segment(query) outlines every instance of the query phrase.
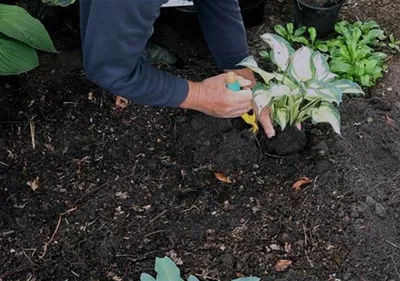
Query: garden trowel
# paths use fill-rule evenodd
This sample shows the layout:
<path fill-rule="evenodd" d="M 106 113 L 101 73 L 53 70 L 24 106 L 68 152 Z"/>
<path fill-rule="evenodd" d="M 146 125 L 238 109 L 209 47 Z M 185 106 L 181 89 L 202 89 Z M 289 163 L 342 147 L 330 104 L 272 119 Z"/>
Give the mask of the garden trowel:
<path fill-rule="evenodd" d="M 234 91 L 240 91 L 241 89 L 237 76 L 234 72 L 228 72 L 226 78 L 226 84 L 229 90 Z M 248 113 L 242 115 L 241 117 L 247 124 L 252 125 L 251 131 L 255 134 L 259 131 L 259 129 L 256 116 L 253 111 L 252 115 Z"/>

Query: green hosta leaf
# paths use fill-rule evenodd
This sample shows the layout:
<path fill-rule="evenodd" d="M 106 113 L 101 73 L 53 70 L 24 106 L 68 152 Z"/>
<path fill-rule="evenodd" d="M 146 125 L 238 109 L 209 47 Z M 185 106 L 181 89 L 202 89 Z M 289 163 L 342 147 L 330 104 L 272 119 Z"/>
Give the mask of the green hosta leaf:
<path fill-rule="evenodd" d="M 296 37 L 292 40 L 295 42 L 300 43 L 304 45 L 309 45 L 309 43 L 307 39 L 305 37 L 301 36 L 302 37 Z"/>
<path fill-rule="evenodd" d="M 25 44 L 12 39 L 0 34 L 0 75 L 13 75 L 22 73 L 33 69 L 38 66 L 39 62 L 37 55 L 35 50 L 29 46 Z"/>
<path fill-rule="evenodd" d="M 314 27 L 310 27 L 308 30 L 309 34 L 310 34 L 310 38 L 313 44 L 314 44 L 315 40 L 316 42 L 317 34 L 316 29 Z"/>
<path fill-rule="evenodd" d="M 270 54 L 266 51 L 261 51 L 260 50 L 259 55 L 264 58 L 269 60 L 270 58 Z"/>
<path fill-rule="evenodd" d="M 365 22 L 362 24 L 360 24 L 360 27 L 362 31 L 364 34 L 369 32 L 369 30 L 376 28 L 378 28 L 379 30 L 380 26 L 376 23 L 378 22 L 371 20 L 367 22 Z"/>
<path fill-rule="evenodd" d="M 40 21 L 34 18 L 25 10 L 19 6 L 0 4 L 0 32 L 12 38 L 25 43 L 30 46 L 37 49 L 50 52 L 56 52 L 55 48 L 51 39 L 48 33 Z"/>
<path fill-rule="evenodd" d="M 274 120 L 281 128 L 283 130 L 285 129 L 289 120 L 288 121 L 288 116 L 287 112 L 285 108 L 276 108 L 274 112 Z"/>
<path fill-rule="evenodd" d="M 371 83 L 371 76 L 369 75 L 362 75 L 360 78 L 361 84 L 368 87 L 373 86 L 373 83 Z"/>
<path fill-rule="evenodd" d="M 379 39 L 382 40 L 385 36 L 384 31 L 380 29 L 373 29 L 369 31 L 367 35 L 366 34 L 361 42 L 361 43 L 365 44 L 369 44 L 373 42 L 375 39 Z"/>
<path fill-rule="evenodd" d="M 288 70 L 291 77 L 293 77 L 295 81 L 300 82 L 306 82 L 314 78 L 314 67 L 312 61 L 312 55 L 313 51 L 308 47 L 304 46 L 296 51 L 293 56 L 291 66 L 290 64 L 289 70 Z"/>
<path fill-rule="evenodd" d="M 140 281 L 156 281 L 156 279 L 152 276 L 146 273 L 142 273 L 140 277 Z"/>
<path fill-rule="evenodd" d="M 287 38 L 288 34 L 288 33 L 285 28 L 281 25 L 275 25 L 274 28 L 275 32 L 279 34 L 281 36 L 285 38 Z"/>
<path fill-rule="evenodd" d="M 286 28 L 289 34 L 292 35 L 294 32 L 294 24 L 290 22 L 291 23 L 287 23 Z"/>
<path fill-rule="evenodd" d="M 294 36 L 297 37 L 301 36 L 302 35 L 306 32 L 307 28 L 306 26 L 302 26 L 302 27 L 297 28 L 295 32 L 294 31 Z"/>
<path fill-rule="evenodd" d="M 279 71 L 284 71 L 287 69 L 290 59 L 291 56 L 294 52 L 294 50 L 287 41 L 283 38 L 277 35 L 269 33 L 265 33 L 261 37 L 271 48 L 271 59 L 274 64 L 278 66 Z"/>
<path fill-rule="evenodd" d="M 336 75 L 330 72 L 329 65 L 326 59 L 321 53 L 317 52 L 315 52 L 312 56 L 312 61 L 314 66 L 315 72 L 315 77 L 317 80 L 328 81 L 329 81 L 336 77 Z"/>
<path fill-rule="evenodd" d="M 171 259 L 167 257 L 163 257 L 165 258 L 156 258 L 155 266 L 155 270 L 157 273 L 157 281 L 183 281 L 183 280 L 180 275 L 180 271 L 179 269 Z"/>
<path fill-rule="evenodd" d="M 329 83 L 332 85 L 338 88 L 342 93 L 349 94 L 360 94 L 364 95 L 365 94 L 361 87 L 358 84 L 346 79 L 340 79 L 342 80 L 337 80 L 333 82 Z"/>
<path fill-rule="evenodd" d="M 271 73 L 265 71 L 258 67 L 258 65 L 253 56 L 249 56 L 240 62 L 238 65 L 246 67 L 250 69 L 254 72 L 259 74 L 263 79 L 265 83 L 269 83 L 269 81 L 276 77 L 275 76 L 275 75 Z"/>
<path fill-rule="evenodd" d="M 285 85 L 279 84 L 272 84 L 268 91 L 272 97 L 278 97 L 288 95 L 292 92 L 291 91 L 289 87 Z"/>
<path fill-rule="evenodd" d="M 329 45 L 323 44 L 318 44 L 317 47 L 318 51 L 319 49 L 320 51 L 325 53 L 329 51 L 328 46 Z"/>
<path fill-rule="evenodd" d="M 338 110 L 335 106 L 330 103 L 326 102 L 323 102 L 319 107 L 313 108 L 311 110 L 311 119 L 313 123 L 313 124 L 322 123 L 329 123 L 337 134 L 341 135 L 340 128 L 340 114 Z"/>
<path fill-rule="evenodd" d="M 332 59 L 329 64 L 330 66 L 330 70 L 335 73 L 348 73 L 351 71 L 352 67 L 350 64 L 343 62 L 340 61 L 340 60 Z"/>
<path fill-rule="evenodd" d="M 187 280 L 188 281 L 198 281 L 200 280 L 196 277 L 192 275 L 190 275 Z"/>
<path fill-rule="evenodd" d="M 371 59 L 373 60 L 368 60 L 366 63 L 366 71 L 369 73 L 373 73 L 374 70 L 378 63 L 378 61 Z"/>

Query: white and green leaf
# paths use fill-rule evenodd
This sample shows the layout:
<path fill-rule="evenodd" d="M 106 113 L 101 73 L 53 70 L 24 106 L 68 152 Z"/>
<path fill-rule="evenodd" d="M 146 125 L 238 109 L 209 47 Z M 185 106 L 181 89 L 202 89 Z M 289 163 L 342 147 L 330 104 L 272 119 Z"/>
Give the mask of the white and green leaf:
<path fill-rule="evenodd" d="M 243 60 L 238 64 L 237 65 L 246 67 L 253 71 L 254 72 L 260 75 L 264 81 L 264 83 L 268 84 L 274 77 L 275 79 L 275 74 L 271 73 L 268 72 L 258 67 L 258 65 L 254 58 L 254 56 L 249 56 Z"/>
<path fill-rule="evenodd" d="M 313 82 L 309 84 L 308 88 L 306 89 L 306 93 L 305 98 L 308 100 L 314 100 L 318 99 L 324 101 L 330 102 L 330 103 L 334 102 L 339 105 L 342 101 L 342 91 L 338 88 L 335 86 L 329 83 L 322 81 L 313 81 Z"/>
<path fill-rule="evenodd" d="M 279 70 L 281 71 L 285 71 L 288 67 L 291 55 L 294 53 L 294 49 L 291 46 L 288 41 L 287 41 L 282 37 L 278 35 L 270 33 L 266 33 L 261 36 L 261 37 L 271 48 L 271 59 L 274 64 L 277 65 Z"/>
<path fill-rule="evenodd" d="M 315 79 L 325 81 L 330 81 L 336 77 L 338 75 L 336 75 L 330 71 L 329 66 L 329 65 L 326 58 L 321 53 L 317 52 L 316 52 L 312 55 L 312 59 L 315 71 Z"/>
<path fill-rule="evenodd" d="M 311 119 L 313 123 L 313 124 L 324 123 L 329 123 L 337 134 L 341 135 L 340 126 L 341 119 L 340 118 L 340 114 L 338 110 L 335 106 L 330 103 L 326 102 L 323 102 L 319 107 L 313 108 L 311 110 Z"/>
<path fill-rule="evenodd" d="M 286 108 L 283 108 L 279 107 L 275 109 L 274 114 L 274 120 L 281 128 L 281 130 L 284 130 L 286 127 L 289 120 L 288 116 L 288 112 L 287 112 Z"/>
<path fill-rule="evenodd" d="M 311 48 L 304 46 L 297 50 L 293 55 L 291 63 L 288 70 L 289 74 L 293 79 L 299 83 L 302 82 L 307 82 L 314 78 L 315 70 L 312 61 L 312 56 L 313 52 Z"/>
<path fill-rule="evenodd" d="M 361 87 L 356 83 L 346 79 L 340 79 L 342 80 L 338 80 L 331 82 L 331 86 L 332 85 L 336 87 L 342 91 L 342 93 L 349 94 L 358 94 L 365 95 L 365 94 Z"/>

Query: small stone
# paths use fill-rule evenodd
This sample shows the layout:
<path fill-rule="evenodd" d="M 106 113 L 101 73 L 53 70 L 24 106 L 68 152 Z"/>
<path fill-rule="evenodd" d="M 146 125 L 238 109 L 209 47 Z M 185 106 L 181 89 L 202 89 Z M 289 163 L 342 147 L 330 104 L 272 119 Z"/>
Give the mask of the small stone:
<path fill-rule="evenodd" d="M 351 273 L 347 273 L 343 275 L 343 279 L 344 281 L 348 281 L 351 277 Z"/>
<path fill-rule="evenodd" d="M 370 196 L 368 195 L 366 198 L 365 203 L 369 206 L 373 206 L 375 204 L 375 200 Z"/>
<path fill-rule="evenodd" d="M 314 150 L 327 152 L 329 150 L 328 146 L 325 141 L 322 141 L 320 142 L 313 147 L 311 148 Z"/>
<path fill-rule="evenodd" d="M 270 249 L 274 251 L 278 251 L 282 250 L 281 246 L 280 246 L 276 244 L 271 244 L 269 247 Z"/>
<path fill-rule="evenodd" d="M 375 206 L 375 211 L 378 216 L 382 218 L 385 218 L 386 216 L 386 211 L 383 205 L 379 203 L 376 203 Z"/>
<path fill-rule="evenodd" d="M 368 123 L 372 123 L 373 122 L 373 118 L 372 117 L 368 117 L 367 120 Z"/>
<path fill-rule="evenodd" d="M 285 242 L 289 242 L 290 240 L 290 235 L 287 233 L 283 233 L 281 239 L 282 237 L 282 241 Z"/>

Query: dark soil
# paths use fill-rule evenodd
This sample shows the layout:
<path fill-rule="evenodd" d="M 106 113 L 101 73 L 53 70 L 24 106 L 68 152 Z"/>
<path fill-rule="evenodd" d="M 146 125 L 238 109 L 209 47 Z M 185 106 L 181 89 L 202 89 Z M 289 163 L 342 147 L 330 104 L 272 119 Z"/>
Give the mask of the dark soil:
<path fill-rule="evenodd" d="M 345 0 L 302 0 L 300 1 L 310 6 L 315 7 L 321 7 L 325 8 L 334 6 L 344 1 Z"/>
<path fill-rule="evenodd" d="M 41 66 L 25 75 L 0 79 L 0 250 L 0 280 L 138 280 L 142 272 L 152 273 L 155 257 L 170 256 L 183 262 L 180 266 L 184 274 L 196 274 L 210 280 L 229 280 L 243 274 L 259 276 L 264 280 L 341 280 L 360 281 L 400 280 L 400 129 L 400 61 L 397 55 L 390 60 L 390 71 L 379 83 L 368 98 L 346 99 L 341 108 L 343 137 L 338 136 L 325 124 L 306 129 L 307 142 L 304 150 L 284 157 L 272 156 L 266 151 L 261 135 L 253 136 L 239 119 L 229 120 L 213 118 L 189 111 L 132 105 L 121 110 L 115 108 L 114 98 L 86 80 L 80 61 L 79 34 L 76 28 L 52 22 L 53 27 L 62 26 L 55 37 L 57 47 L 61 52 L 55 55 L 41 54 Z M 161 68 L 184 77 L 200 80 L 217 73 L 208 50 L 202 39 L 180 40 L 171 28 L 160 24 L 153 39 L 176 52 L 186 62 L 181 70 L 164 64 Z M 400 1 L 365 1 L 348 1 L 342 12 L 347 19 L 375 19 L 398 37 Z M 259 36 L 277 23 L 282 24 L 291 19 L 292 0 L 278 5 L 268 2 L 266 24 L 247 29 L 252 51 L 256 54 L 261 46 Z M 294 263 L 286 272 L 278 272 L 273 268 L 278 259 L 289 259 Z M 309 177 L 313 181 L 298 192 L 291 187 L 300 177 Z M 215 179 L 214 172 L 222 172 L 232 180 L 231 185 Z M 26 182 L 39 178 L 39 187 L 34 191 Z"/>

